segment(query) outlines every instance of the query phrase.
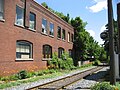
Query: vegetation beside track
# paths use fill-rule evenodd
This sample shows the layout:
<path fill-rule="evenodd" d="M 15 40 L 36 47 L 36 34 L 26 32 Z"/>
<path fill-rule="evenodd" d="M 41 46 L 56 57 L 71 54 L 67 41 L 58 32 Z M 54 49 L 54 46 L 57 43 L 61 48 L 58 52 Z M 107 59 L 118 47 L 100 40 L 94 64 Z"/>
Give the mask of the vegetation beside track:
<path fill-rule="evenodd" d="M 0 78 L 0 89 L 3 89 L 9 87 L 16 86 L 26 83 L 34 82 L 42 79 L 53 78 L 67 74 L 74 72 L 77 70 L 83 70 L 91 67 L 92 69 L 92 64 L 90 63 L 91 64 L 87 64 L 80 67 L 78 67 L 72 70 L 68 69 L 70 70 L 55 69 L 49 69 L 36 72 L 27 72 L 23 70 L 24 71 L 21 71 L 17 74 L 11 76 L 3 77 Z M 23 79 L 24 78 L 26 79 Z"/>

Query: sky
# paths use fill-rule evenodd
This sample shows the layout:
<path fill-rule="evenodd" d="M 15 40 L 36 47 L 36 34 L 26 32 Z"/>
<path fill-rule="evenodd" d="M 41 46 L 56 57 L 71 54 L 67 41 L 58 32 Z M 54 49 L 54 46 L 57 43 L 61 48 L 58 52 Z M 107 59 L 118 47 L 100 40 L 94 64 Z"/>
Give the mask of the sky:
<path fill-rule="evenodd" d="M 40 4 L 43 2 L 46 2 L 48 6 L 49 7 L 56 11 L 61 12 L 65 15 L 67 15 L 68 12 L 71 18 L 79 17 L 78 16 L 84 21 L 82 22 L 87 22 L 88 24 L 86 26 L 86 30 L 91 34 L 89 35 L 93 36 L 96 41 L 100 43 L 98 44 L 103 44 L 102 38 L 101 40 L 100 37 L 100 33 L 106 29 L 105 26 L 108 22 L 107 6 L 107 0 L 73 0 L 75 1 L 71 0 L 34 0 Z M 117 0 L 113 0 L 113 11 L 114 17 L 116 20 L 116 6 Z"/>

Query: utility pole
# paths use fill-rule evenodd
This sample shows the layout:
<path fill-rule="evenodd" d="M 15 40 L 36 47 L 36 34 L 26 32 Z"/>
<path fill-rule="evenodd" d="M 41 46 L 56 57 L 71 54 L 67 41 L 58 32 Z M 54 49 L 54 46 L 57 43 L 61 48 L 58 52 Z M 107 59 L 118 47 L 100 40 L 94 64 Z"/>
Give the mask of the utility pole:
<path fill-rule="evenodd" d="M 110 60 L 110 84 L 115 85 L 116 83 L 115 70 L 115 63 L 114 50 L 114 33 L 113 20 L 113 11 L 112 4 L 112 0 L 108 0 L 108 23 L 109 37 L 109 46 Z"/>
<path fill-rule="evenodd" d="M 117 15 L 118 27 L 118 46 L 119 58 L 119 77 L 120 75 L 120 0 L 117 4 Z"/>

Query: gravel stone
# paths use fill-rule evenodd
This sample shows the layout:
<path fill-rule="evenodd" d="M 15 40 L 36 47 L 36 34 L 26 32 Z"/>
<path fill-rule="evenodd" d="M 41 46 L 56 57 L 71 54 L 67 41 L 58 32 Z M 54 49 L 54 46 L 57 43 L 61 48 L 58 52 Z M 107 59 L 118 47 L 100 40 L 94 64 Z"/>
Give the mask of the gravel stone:
<path fill-rule="evenodd" d="M 40 85 L 47 83 L 51 81 L 52 81 L 63 78 L 69 76 L 70 76 L 77 73 L 87 70 L 89 69 L 84 69 L 86 70 L 77 70 L 73 71 L 68 74 L 64 74 L 63 76 L 55 77 L 57 78 L 46 79 L 42 79 L 35 82 L 28 83 L 19 85 L 20 86 L 15 86 L 8 88 L 4 89 L 0 89 L 1 90 L 25 90 L 29 88 L 30 88 Z M 88 79 L 84 79 L 80 81 L 76 83 L 75 83 L 72 85 L 66 88 L 69 90 L 69 89 L 72 90 L 83 90 L 81 89 L 79 88 L 88 88 L 92 85 L 96 83 L 96 81 L 94 80 L 88 80 L 90 79 L 86 80 Z M 103 75 L 102 73 L 99 77 L 103 76 Z M 97 76 L 95 76 L 96 78 L 97 81 Z M 92 67 L 90 68 L 94 68 L 96 67 Z M 84 90 L 88 90 L 86 89 L 85 89 Z"/>
<path fill-rule="evenodd" d="M 109 68 L 110 67 L 106 67 L 96 72 L 92 75 L 86 77 L 86 78 L 76 82 L 75 83 L 71 85 L 66 87 L 66 90 L 90 90 L 90 87 L 99 82 L 97 81 L 102 78 L 104 78 L 104 76 L 108 73 L 106 72 Z"/>

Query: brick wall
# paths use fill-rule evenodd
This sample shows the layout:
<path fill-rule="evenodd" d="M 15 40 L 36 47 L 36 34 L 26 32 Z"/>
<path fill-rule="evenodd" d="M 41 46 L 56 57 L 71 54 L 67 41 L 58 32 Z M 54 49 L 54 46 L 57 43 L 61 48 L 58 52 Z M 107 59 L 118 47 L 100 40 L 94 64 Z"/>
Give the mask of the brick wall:
<path fill-rule="evenodd" d="M 44 44 L 48 44 L 48 45 L 52 46 L 52 52 L 58 52 L 58 48 L 61 47 L 65 49 L 65 51 L 68 51 L 68 49 L 72 49 L 73 47 L 73 43 L 67 41 L 67 33 L 69 32 L 72 34 L 74 34 L 73 27 L 68 24 L 55 15 L 45 8 L 39 5 L 39 4 L 32 0 L 28 0 L 26 1 L 30 2 L 27 8 L 29 9 L 26 13 L 27 20 L 25 18 L 26 26 L 28 26 L 29 22 L 28 12 L 30 11 L 36 14 L 36 31 L 31 31 L 30 29 L 23 27 L 22 27 L 15 25 L 16 9 L 16 5 L 18 5 L 22 7 L 24 7 L 24 3 L 19 0 L 9 0 L 5 0 L 4 13 L 4 19 L 5 21 L 0 20 L 0 76 L 3 75 L 9 75 L 17 72 L 21 70 L 27 70 L 32 71 L 36 70 L 45 69 L 47 68 L 47 62 L 42 60 L 42 48 Z M 31 42 L 33 45 L 33 61 L 16 61 L 16 41 L 19 40 L 25 40 Z M 54 24 L 54 37 L 48 36 L 50 35 L 45 35 L 41 33 L 42 29 L 42 18 L 48 19 L 46 20 L 49 22 L 55 23 Z M 59 26 L 62 28 L 66 30 L 66 39 L 65 41 L 61 39 L 57 39 L 57 26 Z"/>

